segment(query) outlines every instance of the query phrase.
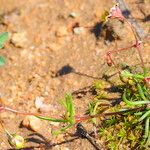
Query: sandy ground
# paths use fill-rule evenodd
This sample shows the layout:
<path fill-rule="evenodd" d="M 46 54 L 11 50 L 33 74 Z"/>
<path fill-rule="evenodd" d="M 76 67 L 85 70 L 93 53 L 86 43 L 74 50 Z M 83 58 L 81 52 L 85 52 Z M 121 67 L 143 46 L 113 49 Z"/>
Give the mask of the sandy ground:
<path fill-rule="evenodd" d="M 10 37 L 4 48 L 0 50 L 0 55 L 5 56 L 7 60 L 7 62 L 5 66 L 0 67 L 0 95 L 3 102 L 6 105 L 21 111 L 32 112 L 39 112 L 35 106 L 35 101 L 37 97 L 41 97 L 44 99 L 44 103 L 51 104 L 51 109 L 46 113 L 52 116 L 60 116 L 62 113 L 62 108 L 58 103 L 59 100 L 64 97 L 66 92 L 71 92 L 91 86 L 94 81 L 102 77 L 104 73 L 115 71 L 111 69 L 105 64 L 105 57 L 106 51 L 115 47 L 115 42 L 113 41 L 106 44 L 103 34 L 97 35 L 98 30 L 96 28 L 104 11 L 109 9 L 113 4 L 111 0 L 78 0 L 74 1 L 68 0 L 0 0 L 0 32 L 5 31 L 9 31 Z M 0 115 L 5 127 L 11 132 L 20 134 L 27 138 L 33 132 L 25 128 L 20 128 L 20 124 L 24 117 L 24 116 L 15 114 L 8 112 L 2 112 Z M 133 15 L 145 32 L 148 33 L 150 29 L 150 20 L 146 19 L 150 13 L 150 5 L 139 4 L 136 0 L 127 0 Z M 37 131 L 52 143 L 58 143 L 71 137 L 67 134 L 60 135 L 57 137 L 53 137 L 51 131 L 60 126 L 58 125 L 43 121 L 43 126 Z M 77 139 L 72 142 L 68 142 L 53 147 L 54 150 L 60 149 L 63 150 L 89 150 L 96 149 L 85 139 Z M 91 101 L 91 93 L 87 93 L 79 99 L 78 96 L 74 96 L 74 101 L 78 114 L 84 114 L 87 108 L 87 104 Z M 138 58 L 134 50 L 128 51 L 116 56 L 118 62 L 124 61 L 131 65 L 133 65 L 139 62 Z M 0 136 L 0 150 L 6 150 L 10 148 L 5 135 L 1 129 Z M 128 30 L 124 33 L 126 34 L 125 39 L 118 41 L 118 46 L 123 47 L 133 40 L 129 31 Z M 145 42 L 143 49 L 144 62 L 148 62 L 150 55 L 148 48 L 149 44 Z M 78 34 L 73 33 L 70 27 L 73 23 L 85 28 Z M 34 146 L 38 146 L 40 142 L 32 140 L 27 143 L 27 147 Z M 73 71 L 65 75 L 61 75 L 62 71 L 60 70 L 66 68 L 67 72 L 69 67 L 73 68 Z M 72 12 L 76 13 L 74 17 L 68 17 Z M 85 123 L 89 130 L 92 125 Z M 43 148 L 30 148 L 39 150 Z"/>

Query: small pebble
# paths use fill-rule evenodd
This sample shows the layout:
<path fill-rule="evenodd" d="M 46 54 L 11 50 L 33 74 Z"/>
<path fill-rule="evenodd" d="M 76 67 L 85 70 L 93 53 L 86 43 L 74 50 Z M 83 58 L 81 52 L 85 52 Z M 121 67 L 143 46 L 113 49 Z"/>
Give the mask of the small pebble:
<path fill-rule="evenodd" d="M 71 12 L 69 15 L 69 17 L 75 18 L 79 16 L 76 12 Z"/>
<path fill-rule="evenodd" d="M 84 32 L 84 27 L 75 27 L 73 30 L 74 33 L 78 35 Z"/>
<path fill-rule="evenodd" d="M 42 121 L 41 120 L 34 116 L 30 116 L 32 115 L 28 116 L 27 116 L 23 119 L 22 124 L 23 126 L 37 132 L 38 131 L 42 128 Z"/>
<path fill-rule="evenodd" d="M 44 98 L 42 97 L 36 97 L 35 102 L 35 106 L 38 110 L 43 104 Z"/>
<path fill-rule="evenodd" d="M 48 112 L 53 111 L 54 107 L 53 105 L 49 104 L 45 104 L 44 101 L 44 97 L 36 97 L 35 103 L 35 107 L 41 112 L 43 113 L 44 112 Z"/>

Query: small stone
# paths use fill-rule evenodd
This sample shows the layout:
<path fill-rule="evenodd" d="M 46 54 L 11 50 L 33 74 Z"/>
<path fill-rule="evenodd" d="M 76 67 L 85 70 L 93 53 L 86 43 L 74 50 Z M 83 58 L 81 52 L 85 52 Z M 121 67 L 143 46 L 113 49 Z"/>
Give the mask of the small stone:
<path fill-rule="evenodd" d="M 30 129 L 34 131 L 39 131 L 41 129 L 42 125 L 42 121 L 36 117 L 34 116 L 33 116 L 29 115 L 31 116 L 26 116 L 22 122 L 22 125 L 25 127 Z"/>
<path fill-rule="evenodd" d="M 71 12 L 69 15 L 69 17 L 75 18 L 79 16 L 76 12 Z"/>
<path fill-rule="evenodd" d="M 20 31 L 22 32 L 17 32 L 12 34 L 11 41 L 14 45 L 15 46 L 21 48 L 27 47 L 26 46 L 28 42 L 27 35 L 25 31 Z"/>
<path fill-rule="evenodd" d="M 49 104 L 45 104 L 44 101 L 44 97 L 36 97 L 35 102 L 35 106 L 39 111 L 43 113 L 44 112 L 52 112 L 50 111 L 54 110 L 55 107 L 53 105 Z"/>
<path fill-rule="evenodd" d="M 38 110 L 43 104 L 44 98 L 42 97 L 36 97 L 35 102 L 35 106 Z"/>
<path fill-rule="evenodd" d="M 74 33 L 78 35 L 84 32 L 84 27 L 75 27 L 73 30 Z"/>
<path fill-rule="evenodd" d="M 67 27 L 65 26 L 60 26 L 56 32 L 56 36 L 60 37 L 65 36 L 68 34 Z"/>

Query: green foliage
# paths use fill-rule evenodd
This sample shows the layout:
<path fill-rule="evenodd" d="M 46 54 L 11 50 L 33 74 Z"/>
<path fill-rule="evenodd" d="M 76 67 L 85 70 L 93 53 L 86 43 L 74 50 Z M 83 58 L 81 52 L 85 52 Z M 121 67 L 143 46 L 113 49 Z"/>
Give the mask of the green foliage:
<path fill-rule="evenodd" d="M 50 118 L 51 117 L 39 116 L 35 116 L 38 117 L 40 119 L 49 121 L 56 122 L 66 123 L 69 124 L 57 131 L 54 131 L 53 134 L 56 135 L 64 132 L 75 124 L 75 109 L 74 107 L 72 95 L 69 93 L 67 95 L 66 93 L 65 99 L 61 100 L 61 104 L 64 106 L 65 110 L 65 114 L 64 114 L 62 119 Z"/>
<path fill-rule="evenodd" d="M 99 80 L 98 80 L 94 82 L 93 85 L 94 90 L 99 90 L 103 88 L 104 86 L 103 82 Z"/>
<path fill-rule="evenodd" d="M 123 148 L 119 146 L 122 145 L 125 147 L 122 149 L 127 149 L 127 147 L 133 147 L 136 145 L 141 148 L 150 146 L 150 110 L 148 105 L 150 104 L 150 90 L 148 86 L 146 84 L 144 80 L 147 75 L 148 77 L 148 70 L 143 73 L 134 73 L 130 72 L 133 70 L 125 70 L 120 73 L 120 79 L 123 83 L 122 88 L 122 101 L 120 106 L 120 104 L 112 106 L 108 100 L 107 99 L 107 95 L 103 97 L 103 93 L 107 93 L 102 89 L 105 89 L 98 86 L 100 84 L 94 84 L 94 86 L 97 92 L 93 102 L 89 104 L 89 111 L 88 111 L 90 115 L 95 115 L 101 113 L 101 110 L 105 109 L 107 104 L 107 111 L 112 113 L 113 112 L 118 112 L 124 114 L 121 118 L 121 116 L 114 116 L 112 115 L 103 121 L 102 119 L 102 123 L 99 132 L 100 137 L 105 141 L 106 141 L 106 144 L 109 149 L 118 149 Z M 137 109 L 142 106 L 145 106 L 145 109 L 139 110 Z M 97 123 L 97 119 L 93 118 L 92 120 L 95 124 Z M 134 109 L 135 109 L 135 112 L 131 112 L 127 110 Z M 142 138 L 142 142 L 140 141 Z M 124 143 L 128 143 L 127 145 Z"/>
<path fill-rule="evenodd" d="M 106 143 L 106 144 L 109 149 L 117 149 L 115 150 L 122 149 L 127 149 L 127 147 L 125 146 L 131 147 L 130 148 L 135 146 L 138 142 L 139 144 L 139 140 L 141 137 L 141 135 L 143 131 L 143 129 L 139 123 L 137 122 L 137 118 L 133 116 L 129 115 L 127 116 L 122 117 L 118 116 L 110 116 L 102 125 L 102 126 L 99 131 L 100 138 L 107 142 Z M 136 122 L 134 123 L 132 125 L 132 122 Z M 125 143 L 127 144 L 124 144 Z"/>
<path fill-rule="evenodd" d="M 62 104 L 66 110 L 64 117 L 65 117 L 68 122 L 72 124 L 75 123 L 75 119 L 74 118 L 75 114 L 75 110 L 73 102 L 72 95 L 70 94 L 66 94 L 65 99 L 61 101 Z"/>
<path fill-rule="evenodd" d="M 115 116 L 110 117 L 112 118 L 106 120 L 105 124 L 107 125 L 105 126 L 110 126 L 114 125 L 118 122 Z"/>
<path fill-rule="evenodd" d="M 8 32 L 4 32 L 0 34 L 0 49 L 3 48 L 5 42 L 7 41 L 9 36 L 8 37 Z"/>
<path fill-rule="evenodd" d="M 0 49 L 3 48 L 4 44 L 8 38 L 8 32 L 4 32 L 0 34 Z M 0 66 L 1 66 L 5 65 L 6 61 L 5 57 L 1 56 L 0 57 Z"/>
<path fill-rule="evenodd" d="M 90 102 L 89 107 L 87 111 L 88 114 L 93 115 L 100 114 L 102 110 L 101 107 L 101 105 L 110 105 L 110 102 L 106 100 L 99 100 L 98 99 L 94 100 L 91 104 Z M 95 118 L 93 118 L 91 119 L 94 124 L 96 125 L 97 123 L 97 119 Z"/>
<path fill-rule="evenodd" d="M 137 106 L 146 105 L 150 104 L 150 91 L 149 89 L 144 82 L 143 78 L 144 79 L 148 72 L 146 71 L 142 74 L 133 74 L 129 72 L 125 71 L 121 74 L 121 75 L 127 79 L 127 78 L 131 80 L 132 80 L 132 85 L 129 84 L 129 82 L 126 82 L 126 83 L 123 95 L 122 94 L 122 98 L 126 105 L 129 106 L 135 107 Z M 147 143 L 148 143 L 150 136 L 149 129 L 150 131 L 150 111 L 149 107 L 147 108 L 145 108 L 145 110 L 138 112 L 138 118 L 139 116 L 138 122 L 145 122 L 144 136 L 143 136 L 146 140 L 147 138 Z"/>
<path fill-rule="evenodd" d="M 0 57 L 0 66 L 1 66 L 5 65 L 6 61 L 5 57 L 1 56 Z"/>

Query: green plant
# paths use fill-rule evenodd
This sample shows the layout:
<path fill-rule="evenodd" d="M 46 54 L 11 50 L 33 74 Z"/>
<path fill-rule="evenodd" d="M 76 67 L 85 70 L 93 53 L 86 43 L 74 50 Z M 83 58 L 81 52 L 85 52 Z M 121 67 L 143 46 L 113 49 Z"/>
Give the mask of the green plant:
<path fill-rule="evenodd" d="M 130 143 L 130 147 L 134 147 L 138 142 L 140 147 L 144 146 L 146 149 L 150 144 L 150 106 L 149 108 L 150 102 L 150 82 L 149 71 L 145 66 L 141 52 L 141 46 L 142 42 L 138 40 L 137 36 L 134 30 L 134 28 L 125 18 L 122 14 L 120 9 L 119 9 L 118 5 L 114 5 L 116 6 L 112 7 L 106 20 L 111 19 L 117 19 L 128 24 L 134 36 L 135 40 L 134 44 L 131 45 L 124 48 L 109 51 L 106 55 L 107 55 L 107 64 L 110 66 L 114 66 L 117 70 L 119 74 L 120 79 L 123 83 L 121 88 L 122 92 L 122 100 L 121 105 L 114 105 L 113 108 L 110 102 L 111 101 L 107 101 L 107 98 L 102 96 L 98 97 L 99 93 L 97 91 L 97 101 L 94 101 L 91 105 L 90 103 L 89 112 L 90 115 L 94 115 L 96 117 L 104 107 L 100 103 L 104 100 L 105 100 L 105 104 L 109 103 L 110 104 L 107 108 L 108 113 L 105 113 L 105 115 L 108 114 L 111 116 L 110 118 L 105 120 L 104 123 L 101 128 L 102 128 L 101 133 L 100 132 L 101 137 L 106 136 L 103 134 L 107 132 L 104 131 L 107 130 L 110 132 L 106 139 L 104 140 L 108 141 L 108 146 L 110 149 L 118 149 L 119 145 L 128 141 Z M 113 59 L 112 56 L 113 53 L 117 53 L 123 51 L 125 51 L 132 48 L 136 49 L 140 59 L 141 63 L 141 67 L 143 68 L 143 72 L 136 73 L 129 67 L 125 70 L 121 70 Z M 120 114 L 124 114 L 124 118 L 122 121 L 121 117 L 111 117 L 114 115 L 118 115 Z M 116 124 L 120 124 L 120 126 L 119 130 L 113 129 Z M 139 142 L 141 136 L 143 142 Z M 134 112 L 129 111 L 134 109 Z M 117 148 L 116 147 L 114 148 L 114 145 L 117 145 Z M 116 137 L 112 136 L 116 134 Z M 98 89 L 96 85 L 95 87 L 97 89 Z M 101 115 L 104 114 L 103 112 Z M 96 121 L 95 119 L 94 122 Z"/>
<path fill-rule="evenodd" d="M 15 134 L 11 134 L 4 126 L 1 120 L 0 119 L 0 124 L 3 129 L 5 132 L 7 136 L 9 144 L 13 147 L 13 148 L 18 149 L 24 148 L 25 144 L 25 140 L 22 136 Z"/>
<path fill-rule="evenodd" d="M 118 72 L 120 77 L 120 81 L 122 81 L 122 104 L 115 105 L 111 103 L 108 99 L 108 93 L 104 89 L 103 84 L 99 81 L 94 83 L 93 87 L 97 94 L 92 102 L 89 104 L 88 115 L 76 115 L 72 95 L 67 93 L 65 97 L 61 102 L 63 106 L 65 111 L 59 118 L 55 118 L 39 114 L 23 112 L 18 111 L 10 108 L 6 106 L 0 105 L 0 111 L 9 111 L 23 115 L 33 115 L 43 120 L 62 123 L 64 127 L 59 130 L 54 132 L 56 135 L 64 132 L 71 127 L 75 125 L 79 122 L 87 120 L 92 120 L 94 124 L 97 124 L 97 118 L 101 119 L 102 123 L 101 122 L 101 127 L 99 131 L 101 138 L 104 138 L 109 149 L 119 149 L 119 145 L 123 144 L 128 142 L 127 147 L 134 147 L 138 143 L 139 143 L 139 147 L 148 146 L 150 145 L 150 109 L 149 105 L 150 101 L 150 78 L 147 70 L 144 64 L 143 58 L 140 50 L 142 42 L 138 40 L 135 32 L 133 26 L 124 18 L 117 4 L 110 10 L 109 14 L 106 19 L 104 19 L 104 23 L 108 19 L 118 19 L 123 22 L 127 22 L 127 23 L 131 29 L 133 34 L 135 38 L 134 44 L 128 46 L 124 48 L 109 51 L 106 55 L 107 55 L 107 64 L 110 66 L 115 66 Z M 133 73 L 132 69 L 126 70 L 120 70 L 115 62 L 112 57 L 112 54 L 127 50 L 135 47 L 139 56 L 143 70 L 143 73 Z M 2 48 L 4 43 L 8 37 L 8 33 L 4 33 L 0 35 L 0 48 Z M 0 64 L 4 65 L 4 60 L 5 59 L 1 58 Z M 103 19 L 105 17 L 107 13 L 103 15 Z M 140 138 L 143 140 L 140 143 Z"/>
<path fill-rule="evenodd" d="M 0 57 L 0 66 L 3 66 L 6 62 L 6 61 L 5 57 L 1 56 Z"/>
<path fill-rule="evenodd" d="M 0 49 L 3 48 L 4 44 L 8 38 L 8 32 L 4 32 L 0 34 Z M 4 56 L 0 56 L 0 66 L 3 66 L 6 62 L 6 60 Z"/>
<path fill-rule="evenodd" d="M 8 39 L 8 32 L 4 32 L 0 34 L 0 49 L 3 48 L 4 44 Z"/>
<path fill-rule="evenodd" d="M 68 128 L 72 127 L 75 123 L 75 110 L 72 97 L 71 94 L 66 94 L 65 99 L 61 100 L 61 104 L 64 106 L 65 110 L 65 112 L 62 118 L 63 119 L 58 119 L 46 117 L 38 116 L 37 117 L 41 119 L 55 122 L 60 122 L 67 123 L 67 125 L 59 130 L 58 131 L 54 131 L 55 136 L 56 135 L 66 131 Z"/>
<path fill-rule="evenodd" d="M 123 90 L 122 99 L 124 103 L 124 106 L 127 111 L 131 108 L 137 109 L 137 113 L 129 113 L 131 112 L 126 113 L 126 117 L 133 116 L 135 115 L 137 117 L 136 122 L 136 126 L 141 126 L 141 123 L 145 122 L 145 127 L 141 130 L 145 132 L 144 133 L 143 137 L 147 147 L 149 143 L 150 145 L 150 127 L 149 129 L 150 123 L 150 110 L 149 106 L 150 102 L 150 78 L 148 73 L 148 69 L 145 66 L 141 52 L 141 46 L 142 42 L 138 40 L 137 36 L 132 25 L 125 19 L 120 10 L 117 4 L 113 7 L 112 7 L 108 16 L 108 19 L 117 19 L 123 22 L 127 22 L 127 23 L 131 29 L 133 34 L 135 38 L 135 42 L 133 45 L 123 48 L 115 50 L 109 51 L 107 54 L 107 64 L 110 66 L 115 66 L 119 73 L 120 79 L 124 84 L 123 86 Z M 120 70 L 115 62 L 112 57 L 112 54 L 118 52 L 127 50 L 132 48 L 136 49 L 140 59 L 142 68 L 143 68 L 143 72 L 141 73 L 133 73 L 131 69 L 122 71 Z M 132 138 L 132 142 L 135 137 L 132 133 L 132 135 L 130 135 L 130 141 Z M 134 124 L 134 120 L 132 118 L 129 123 Z M 143 107 L 143 109 L 138 111 L 138 107 Z M 125 132 L 119 132 L 118 136 L 123 134 L 119 134 Z M 128 123 L 124 124 L 127 125 L 130 127 Z M 111 124 L 111 123 L 112 122 L 108 123 Z"/>

